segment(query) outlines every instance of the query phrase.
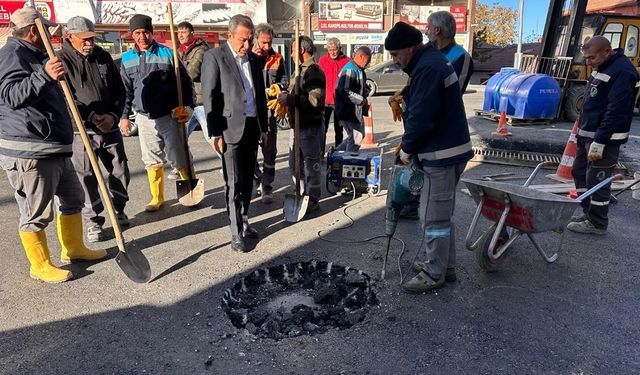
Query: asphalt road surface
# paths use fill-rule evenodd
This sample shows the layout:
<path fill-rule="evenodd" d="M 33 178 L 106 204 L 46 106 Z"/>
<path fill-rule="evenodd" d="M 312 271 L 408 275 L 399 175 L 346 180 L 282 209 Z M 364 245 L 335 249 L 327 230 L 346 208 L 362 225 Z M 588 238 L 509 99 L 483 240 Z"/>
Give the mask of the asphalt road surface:
<path fill-rule="evenodd" d="M 401 245 L 393 242 L 386 280 L 379 280 L 385 241 L 381 239 L 355 244 L 349 242 L 383 234 L 385 196 L 355 198 L 324 194 L 320 213 L 295 225 L 283 222 L 282 204 L 291 176 L 287 169 L 287 133 L 279 135 L 275 202 L 267 206 L 256 199 L 251 206 L 251 220 L 262 236 L 254 251 L 244 255 L 231 251 L 219 161 L 197 131 L 190 139 L 199 177 L 205 180 L 206 197 L 196 209 L 183 208 L 176 202 L 173 181 L 164 186 L 169 203 L 158 213 L 144 213 L 149 194 L 137 137 L 125 139 L 132 175 L 128 212 L 133 226 L 124 233 L 128 246 L 140 247 L 151 263 L 153 278 L 147 285 L 129 282 L 113 260 L 68 266 L 76 276 L 75 280 L 54 286 L 29 279 L 27 261 L 17 235 L 18 209 L 6 177 L 0 177 L 0 222 L 2 269 L 0 273 L 0 374 L 62 374 L 66 373 L 169 374 L 471 374 L 628 374 L 640 372 L 640 308 L 638 204 L 627 191 L 611 209 L 609 234 L 599 237 L 566 233 L 556 262 L 548 265 L 525 237 L 517 240 L 508 251 L 497 273 L 488 274 L 480 269 L 473 253 L 465 249 L 464 240 L 477 204 L 458 187 L 456 213 L 458 281 L 432 294 L 406 295 L 399 286 L 400 275 L 396 267 Z M 361 269 L 376 279 L 375 288 L 380 304 L 353 328 L 275 341 L 259 339 L 233 327 L 219 305 L 223 292 L 242 276 L 262 267 L 316 259 Z M 384 186 L 388 183 L 391 148 L 397 143 L 403 129 L 391 121 L 385 96 L 374 99 L 376 141 L 385 147 Z M 407 243 L 401 264 L 406 271 L 420 244 L 422 233 L 417 222 L 401 221 L 396 234 Z M 470 163 L 464 177 L 478 178 L 484 175 L 509 172 L 525 178 L 533 169 L 492 164 Z M 535 238 L 551 253 L 561 241 L 558 233 L 541 233 Z M 59 248 L 53 224 L 47 230 L 53 262 L 59 263 Z M 482 91 L 465 95 L 469 116 L 482 100 Z M 473 118 L 471 128 L 492 128 L 495 123 Z M 555 143 L 562 145 L 569 134 L 549 130 Z M 113 239 L 102 244 L 113 258 L 117 251 Z M 547 126 L 563 132 L 571 124 Z M 553 183 L 542 174 L 535 183 Z M 344 212 L 354 219 L 354 225 L 342 230 L 349 222 Z M 325 238 L 344 243 L 328 242 L 317 236 L 320 230 Z M 484 220 L 479 228 L 486 230 L 490 224 Z M 530 130 L 511 129 L 522 135 Z"/>

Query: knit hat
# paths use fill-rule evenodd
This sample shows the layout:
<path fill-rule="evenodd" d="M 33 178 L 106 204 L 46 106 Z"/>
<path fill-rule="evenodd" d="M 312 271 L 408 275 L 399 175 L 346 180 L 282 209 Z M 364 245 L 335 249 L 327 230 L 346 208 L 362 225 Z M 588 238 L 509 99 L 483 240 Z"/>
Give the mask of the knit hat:
<path fill-rule="evenodd" d="M 144 15 L 140 14 L 136 14 L 130 19 L 129 24 L 129 30 L 132 34 L 132 32 L 138 29 L 143 29 L 148 31 L 153 32 L 153 28 L 152 21 L 151 17 Z"/>
<path fill-rule="evenodd" d="M 395 50 L 399 50 L 420 44 L 423 40 L 423 35 L 418 29 L 404 22 L 400 21 L 395 24 L 389 31 L 386 38 L 384 47 L 386 51 Z"/>

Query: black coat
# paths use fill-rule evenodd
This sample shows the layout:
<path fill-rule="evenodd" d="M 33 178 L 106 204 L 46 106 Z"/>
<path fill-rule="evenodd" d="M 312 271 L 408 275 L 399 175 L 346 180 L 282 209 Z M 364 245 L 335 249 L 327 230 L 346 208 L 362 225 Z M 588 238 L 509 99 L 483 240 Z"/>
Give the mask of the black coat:
<path fill-rule="evenodd" d="M 26 41 L 13 37 L 9 37 L 6 44 L 0 50 L 0 154 L 13 157 L 30 159 L 65 156 L 71 156 L 72 152 L 73 130 L 70 117 L 62 91 L 56 81 L 52 80 L 44 70 L 44 63 L 48 59 L 45 53 Z"/>
<path fill-rule="evenodd" d="M 121 117 L 124 108 L 125 90 L 118 69 L 109 53 L 95 45 L 93 52 L 87 58 L 75 50 L 69 41 L 64 39 L 61 57 L 65 65 L 69 84 L 74 94 L 76 104 L 88 132 L 100 134 L 102 133 L 88 120 L 93 113 L 100 115 L 109 114 L 113 117 L 116 124 Z M 119 126 L 115 125 L 111 131 L 117 131 Z"/>
<path fill-rule="evenodd" d="M 225 143 L 235 144 L 239 143 L 244 132 L 246 116 L 246 97 L 239 69 L 229 45 L 226 43 L 218 48 L 211 49 L 206 52 L 203 60 L 201 81 L 203 101 L 210 136 L 223 136 Z M 268 132 L 268 123 L 265 87 L 263 76 L 263 68 L 258 57 L 253 53 L 249 51 L 248 56 L 253 84 L 257 119 L 261 132 Z"/>

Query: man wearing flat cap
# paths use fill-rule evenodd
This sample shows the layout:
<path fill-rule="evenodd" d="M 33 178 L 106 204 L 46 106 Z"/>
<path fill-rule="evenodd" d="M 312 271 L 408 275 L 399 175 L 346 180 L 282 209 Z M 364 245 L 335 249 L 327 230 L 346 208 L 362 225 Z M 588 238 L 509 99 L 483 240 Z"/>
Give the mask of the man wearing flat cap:
<path fill-rule="evenodd" d="M 73 134 L 73 129 L 64 96 L 57 82 L 64 77 L 65 71 L 62 61 L 56 57 L 49 59 L 44 50 L 44 45 L 35 24 L 38 19 L 46 26 L 55 25 L 43 19 L 33 8 L 21 8 L 10 16 L 12 35 L 0 50 L 0 140 L 0 165 L 6 172 L 9 182 L 15 191 L 15 197 L 20 210 L 19 231 L 20 238 L 30 264 L 30 277 L 49 283 L 59 283 L 69 280 L 72 276 L 71 272 L 53 265 L 47 243 L 45 229 L 53 219 L 55 196 L 57 209 L 57 234 L 62 249 L 60 259 L 64 263 L 105 258 L 106 250 L 92 251 L 84 246 L 81 213 L 84 201 L 82 190 L 71 161 Z"/>
<path fill-rule="evenodd" d="M 433 290 L 442 287 L 446 281 L 455 281 L 455 245 L 453 216 L 456 186 L 468 160 L 473 156 L 465 111 L 456 73 L 443 54 L 431 44 L 424 45 L 422 33 L 409 24 L 398 22 L 389 32 L 385 42 L 385 48 L 395 61 L 410 77 L 409 83 L 403 92 L 405 110 L 402 115 L 404 132 L 397 154 L 403 164 L 416 163 L 424 173 L 424 183 L 420 199 L 420 217 L 426 248 L 426 261 L 414 263 L 414 268 L 420 269 L 418 274 L 402 286 L 406 291 L 419 293 Z"/>
<path fill-rule="evenodd" d="M 135 109 L 142 155 L 147 173 L 151 195 L 151 200 L 144 209 L 149 212 L 158 211 L 164 203 L 164 165 L 168 162 L 177 169 L 181 180 L 186 180 L 191 163 L 185 152 L 185 146 L 178 123 L 184 123 L 190 119 L 190 112 L 186 107 L 194 108 L 195 99 L 192 82 L 184 66 L 180 63 L 180 69 L 184 107 L 178 107 L 177 86 L 172 50 L 154 41 L 152 20 L 149 16 L 137 14 L 129 20 L 129 30 L 134 41 L 134 47 L 122 55 L 120 72 L 125 87 L 126 97 L 123 111 L 120 118 L 120 128 L 124 135 L 128 135 L 131 127 L 129 117 Z"/>
<path fill-rule="evenodd" d="M 128 198 L 127 189 L 130 177 L 122 136 L 117 125 L 123 111 L 125 96 L 124 87 L 118 69 L 109 53 L 95 45 L 94 39 L 96 35 L 94 24 L 87 18 L 77 16 L 69 19 L 66 26 L 68 36 L 63 40 L 62 59 L 67 70 L 67 80 L 74 94 L 75 100 L 95 153 L 102 162 L 108 173 L 108 186 L 116 212 L 117 219 L 121 227 L 129 226 L 129 222 L 124 210 Z M 80 135 L 76 132 L 73 143 L 73 164 L 84 191 L 85 201 L 83 216 L 88 242 L 95 242 L 104 240 L 102 229 L 105 219 L 101 214 L 104 208 L 99 192 L 99 186 Z"/>

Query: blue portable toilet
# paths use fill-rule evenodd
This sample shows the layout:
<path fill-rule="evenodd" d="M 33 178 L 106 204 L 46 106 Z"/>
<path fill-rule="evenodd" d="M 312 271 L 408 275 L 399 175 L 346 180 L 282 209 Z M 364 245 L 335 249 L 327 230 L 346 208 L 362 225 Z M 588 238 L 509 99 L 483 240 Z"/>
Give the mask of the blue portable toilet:
<path fill-rule="evenodd" d="M 557 81 L 553 78 L 545 74 L 517 73 L 510 76 L 503 82 L 498 91 L 499 101 L 497 112 L 505 111 L 506 114 L 518 119 L 552 119 L 556 117 L 561 96 L 561 90 Z"/>
<path fill-rule="evenodd" d="M 504 67 L 500 69 L 500 71 L 492 76 L 487 82 L 484 95 L 483 111 L 497 111 L 499 106 L 499 90 L 504 81 L 510 76 L 519 72 L 517 69 L 510 67 Z"/>

